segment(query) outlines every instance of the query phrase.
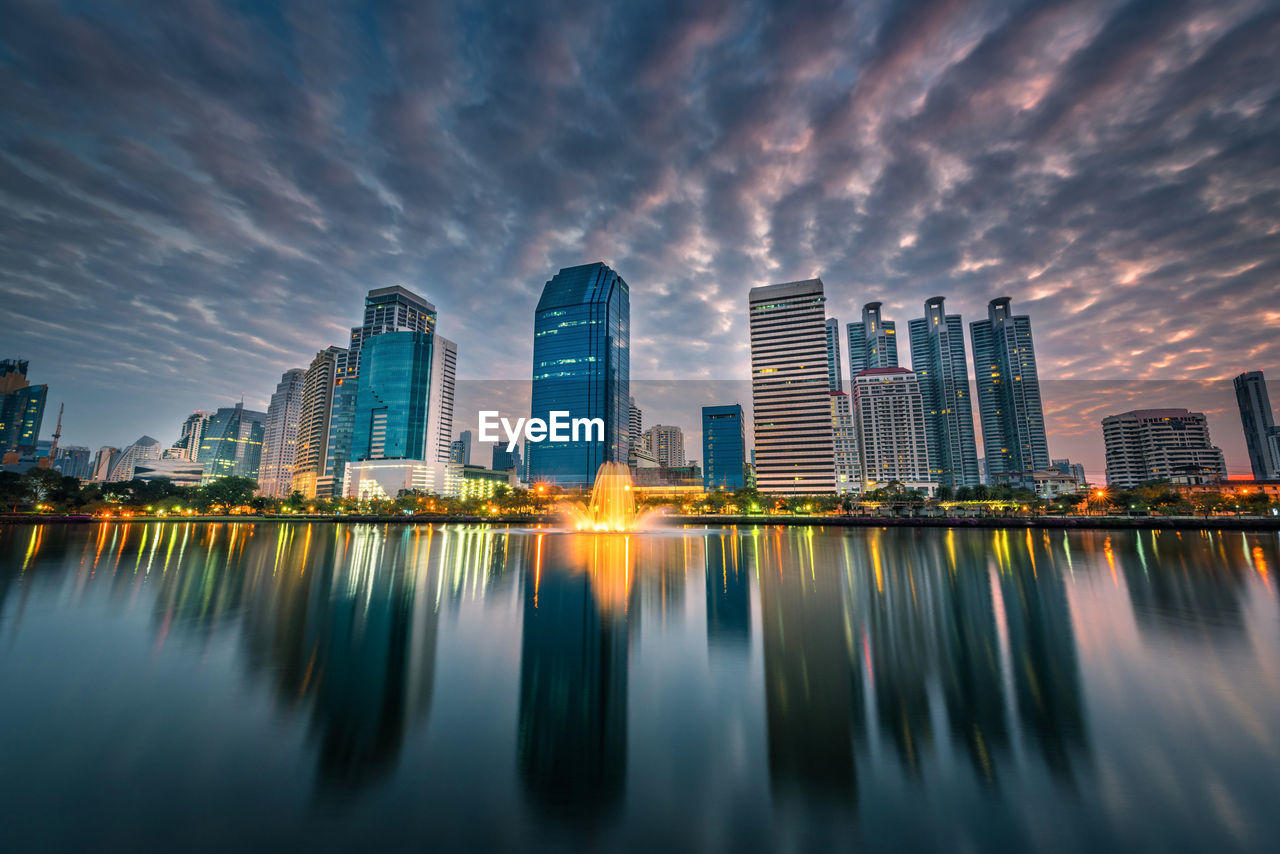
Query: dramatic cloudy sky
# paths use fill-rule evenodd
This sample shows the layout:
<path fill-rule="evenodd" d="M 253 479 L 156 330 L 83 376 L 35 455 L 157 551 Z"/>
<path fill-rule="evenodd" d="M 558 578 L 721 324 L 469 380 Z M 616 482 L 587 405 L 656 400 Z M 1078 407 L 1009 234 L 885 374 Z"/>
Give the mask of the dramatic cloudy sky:
<path fill-rule="evenodd" d="M 184 413 L 239 399 L 263 407 L 281 371 L 344 339 L 368 287 L 404 283 L 438 305 L 441 331 L 459 342 L 462 379 L 528 379 L 532 311 L 543 282 L 560 267 L 603 258 L 631 283 L 634 376 L 654 380 L 741 380 L 747 378 L 746 291 L 753 285 L 822 275 L 833 316 L 849 321 L 863 302 L 879 298 L 902 329 L 934 293 L 971 320 L 1002 293 L 1033 316 L 1055 455 L 1081 456 L 1100 475 L 1099 417 L 1140 404 L 1205 406 L 1233 471 L 1247 470 L 1228 378 L 1246 367 L 1280 373 L 1280 13 L 1276 2 L 951 2 L 758 2 L 260 3 L 0 0 L 0 355 L 30 358 L 33 378 L 68 406 L 64 443 L 127 443 L 144 432 L 170 442 Z M 698 398 L 653 384 L 648 410 L 693 426 Z"/>

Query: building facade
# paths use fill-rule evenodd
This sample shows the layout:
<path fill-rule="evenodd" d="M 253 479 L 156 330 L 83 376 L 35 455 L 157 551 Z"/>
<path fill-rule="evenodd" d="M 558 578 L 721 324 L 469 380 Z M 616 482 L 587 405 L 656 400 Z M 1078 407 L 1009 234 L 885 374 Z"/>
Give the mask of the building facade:
<path fill-rule="evenodd" d="M 642 418 L 642 411 L 636 404 L 634 395 L 629 398 L 629 446 L 633 449 L 638 447 L 641 443 L 643 431 Z"/>
<path fill-rule="evenodd" d="M 760 491 L 793 494 L 835 492 L 834 453 L 827 354 L 824 286 L 820 278 L 753 288 L 749 296 L 754 443 L 757 485 Z"/>
<path fill-rule="evenodd" d="M 677 467 L 686 465 L 686 456 L 684 446 L 683 431 L 678 426 L 670 425 L 655 425 L 643 433 L 643 443 L 651 453 L 659 466 L 670 467 Z"/>
<path fill-rule="evenodd" d="M 319 352 L 313 359 L 304 377 L 296 447 L 292 489 L 309 499 L 331 496 L 319 494 L 319 482 L 326 470 L 333 392 L 340 377 L 338 373 L 340 361 L 345 366 L 346 349 L 337 347 L 330 347 Z"/>
<path fill-rule="evenodd" d="M 259 473 L 259 491 L 262 495 L 278 498 L 288 497 L 291 488 L 296 451 L 298 426 L 302 405 L 302 395 L 306 371 L 299 368 L 285 371 L 269 404 L 264 432 L 261 462 Z"/>
<path fill-rule="evenodd" d="M 429 407 L 433 340 L 429 333 L 397 331 L 378 334 L 364 342 L 357 390 L 350 457 L 352 461 L 388 459 L 428 460 Z"/>
<path fill-rule="evenodd" d="M 91 479 L 95 482 L 104 482 L 108 480 L 115 462 L 121 453 L 120 449 L 109 446 L 103 446 L 96 453 L 91 468 Z"/>
<path fill-rule="evenodd" d="M 216 409 L 205 430 L 196 460 L 204 465 L 204 479 L 206 483 L 219 478 L 233 476 L 257 480 L 260 466 L 262 445 L 267 413 L 245 409 L 241 402 L 233 406 Z"/>
<path fill-rule="evenodd" d="M 852 400 L 850 395 L 842 391 L 832 391 L 830 395 L 833 436 L 833 445 L 836 491 L 840 494 L 861 492 L 861 480 L 858 447 Z"/>
<path fill-rule="evenodd" d="M 913 371 L 917 374 L 926 414 L 926 431 L 932 479 L 949 488 L 980 485 L 980 480 L 963 324 L 959 314 L 946 315 L 943 296 L 926 300 L 924 317 L 909 321 L 910 345 Z"/>
<path fill-rule="evenodd" d="M 1049 456 L 1036 360 L 1029 316 L 1012 314 L 1011 298 L 1001 297 L 989 302 L 988 318 L 970 323 L 986 469 L 985 477 L 988 483 L 1023 480 L 1029 481 L 1032 472 L 1049 468 Z"/>
<path fill-rule="evenodd" d="M 827 318 L 826 323 L 826 341 L 829 389 L 833 391 L 843 391 L 843 386 L 842 362 L 841 355 L 839 321 L 835 318 Z"/>
<path fill-rule="evenodd" d="M 123 450 L 123 452 L 115 457 L 109 474 L 106 480 L 112 482 L 126 482 L 133 479 L 136 467 L 143 462 L 161 459 L 163 448 L 157 440 L 149 436 L 144 435 Z"/>
<path fill-rule="evenodd" d="M 1131 488 L 1145 481 L 1213 482 L 1227 479 L 1223 452 L 1211 443 L 1206 416 L 1202 413 L 1171 409 L 1136 410 L 1103 418 L 1102 425 L 1106 456 L 1106 478 L 1108 486 Z"/>
<path fill-rule="evenodd" d="M 1277 445 L 1277 428 L 1262 371 L 1249 371 L 1234 377 L 1234 386 L 1253 477 L 1257 480 L 1280 479 L 1280 456 L 1273 450 Z"/>
<path fill-rule="evenodd" d="M 35 454 L 48 392 L 47 385 L 31 385 L 27 379 L 29 362 L 25 360 L 6 359 L 0 362 L 0 456 L 13 452 Z"/>
<path fill-rule="evenodd" d="M 60 446 L 57 450 L 57 455 L 53 464 L 53 468 L 65 476 L 74 477 L 83 481 L 89 480 L 92 474 L 91 450 L 84 446 Z"/>
<path fill-rule="evenodd" d="M 623 278 L 602 262 L 562 269 L 546 283 L 535 312 L 531 417 L 549 421 L 551 411 L 568 411 L 570 418 L 601 419 L 605 428 L 603 442 L 593 437 L 564 442 L 529 442 L 525 448 L 530 479 L 573 488 L 590 488 L 600 465 L 606 462 L 627 463 L 630 430 L 629 335 L 629 287 Z"/>
<path fill-rule="evenodd" d="M 855 423 L 863 490 L 870 491 L 893 483 L 932 495 L 936 492 L 937 482 L 931 479 L 924 405 L 918 378 L 914 372 L 900 367 L 866 369 L 853 377 Z"/>
<path fill-rule="evenodd" d="M 186 418 L 180 430 L 180 437 L 171 448 L 177 452 L 177 458 L 193 461 L 197 458 L 204 432 L 213 413 L 198 410 Z"/>
<path fill-rule="evenodd" d="M 703 486 L 707 491 L 720 489 L 731 492 L 745 488 L 747 464 L 744 414 L 740 404 L 702 406 L 703 473 Z"/>
<path fill-rule="evenodd" d="M 862 321 L 847 324 L 847 331 L 851 378 L 861 371 L 869 369 L 895 367 L 899 366 L 896 336 L 896 325 L 894 321 L 887 321 L 882 318 L 882 303 L 869 301 L 862 309 Z"/>

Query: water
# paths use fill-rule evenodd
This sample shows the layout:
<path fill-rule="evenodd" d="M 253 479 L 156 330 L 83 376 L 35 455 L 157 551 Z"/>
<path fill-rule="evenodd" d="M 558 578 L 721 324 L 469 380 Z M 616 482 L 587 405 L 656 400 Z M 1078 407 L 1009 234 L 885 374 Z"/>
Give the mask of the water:
<path fill-rule="evenodd" d="M 4 850 L 621 850 L 1272 851 L 1280 849 L 1280 541 L 1275 534 L 750 528 L 590 536 L 486 527 L 182 523 L 0 527 L 0 830 Z"/>

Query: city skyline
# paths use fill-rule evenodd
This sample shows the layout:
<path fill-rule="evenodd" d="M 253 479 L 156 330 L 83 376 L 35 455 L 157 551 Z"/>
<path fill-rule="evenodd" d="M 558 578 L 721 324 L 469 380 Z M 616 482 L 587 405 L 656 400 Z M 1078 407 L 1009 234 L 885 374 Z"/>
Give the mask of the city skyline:
<path fill-rule="evenodd" d="M 1071 3 L 971 6 L 924 2 L 893 12 L 747 4 L 686 10 L 643 25 L 627 7 L 601 5 L 586 16 L 546 9 L 536 20 L 475 23 L 447 10 L 283 11 L 279 19 L 216 7 L 90 18 L 15 4 L 0 35 L 7 134 L 0 138 L 0 215 L 13 239 L 0 246 L 4 357 L 30 360 L 33 382 L 50 385 L 47 412 L 65 402 L 64 444 L 122 447 L 191 413 L 239 401 L 263 411 L 282 370 L 307 366 L 319 347 L 346 340 L 346 309 L 371 288 L 402 284 L 436 303 L 464 354 L 458 381 L 523 378 L 532 353 L 528 322 L 542 282 L 559 266 L 604 259 L 636 288 L 632 382 L 735 381 L 749 376 L 743 296 L 751 287 L 822 276 L 831 317 L 853 322 L 864 302 L 881 301 L 885 317 L 905 325 L 934 294 L 970 323 L 1001 293 L 1034 319 L 1050 449 L 1102 473 L 1101 416 L 1140 407 L 1182 406 L 1206 412 L 1233 475 L 1249 471 L 1228 385 L 1237 373 L 1280 366 L 1280 314 L 1268 299 L 1279 263 L 1269 199 L 1275 188 L 1276 112 L 1258 108 L 1280 92 L 1280 74 L 1263 63 L 1280 25 L 1280 13 L 1265 3 Z M 639 404 L 698 438 L 696 404 L 675 415 L 642 395 Z M 1196 397 L 1144 391 L 1144 383 L 1188 383 Z M 531 50 L 470 53 L 460 47 L 474 39 Z M 568 32 L 588 33 L 586 50 L 568 51 Z M 1207 331 L 1200 308 L 1223 306 Z M 364 37 L 386 44 L 363 52 Z"/>

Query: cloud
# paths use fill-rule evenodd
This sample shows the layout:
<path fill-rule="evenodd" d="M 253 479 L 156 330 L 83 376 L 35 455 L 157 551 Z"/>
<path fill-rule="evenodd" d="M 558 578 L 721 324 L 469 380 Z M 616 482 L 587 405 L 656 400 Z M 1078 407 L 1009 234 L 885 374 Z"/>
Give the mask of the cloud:
<path fill-rule="evenodd" d="M 441 332 L 458 341 L 463 378 L 525 381 L 530 369 L 532 311 L 543 283 L 562 266 L 607 259 L 632 285 L 633 373 L 651 381 L 746 379 L 746 290 L 758 284 L 822 275 L 832 313 L 848 321 L 865 301 L 881 299 L 902 328 L 935 293 L 971 320 L 1002 293 L 1033 317 L 1042 372 L 1054 385 L 1052 450 L 1100 457 L 1090 427 L 1101 401 L 1128 402 L 1100 381 L 1213 383 L 1254 367 L 1280 373 L 1280 319 L 1273 308 L 1280 254 L 1280 73 L 1271 55 L 1280 27 L 1275 4 L 1096 0 L 953 2 L 721 2 L 492 4 L 278 4 L 254 9 L 222 3 L 124 4 L 71 11 L 53 4 L 8 0 L 0 40 L 0 271 L 3 340 L 67 406 L 66 433 L 81 444 L 125 443 L 144 433 L 169 437 L 187 412 L 239 398 L 263 407 L 282 370 L 307 364 L 316 350 L 344 340 L 367 288 L 403 283 L 438 305 Z M 1241 457 L 1238 427 L 1226 410 L 1212 424 L 1230 459 Z M 1150 405 L 1191 405 L 1161 384 Z M 654 400 L 651 408 L 674 420 L 674 405 Z M 697 405 L 683 419 L 696 438 Z"/>

